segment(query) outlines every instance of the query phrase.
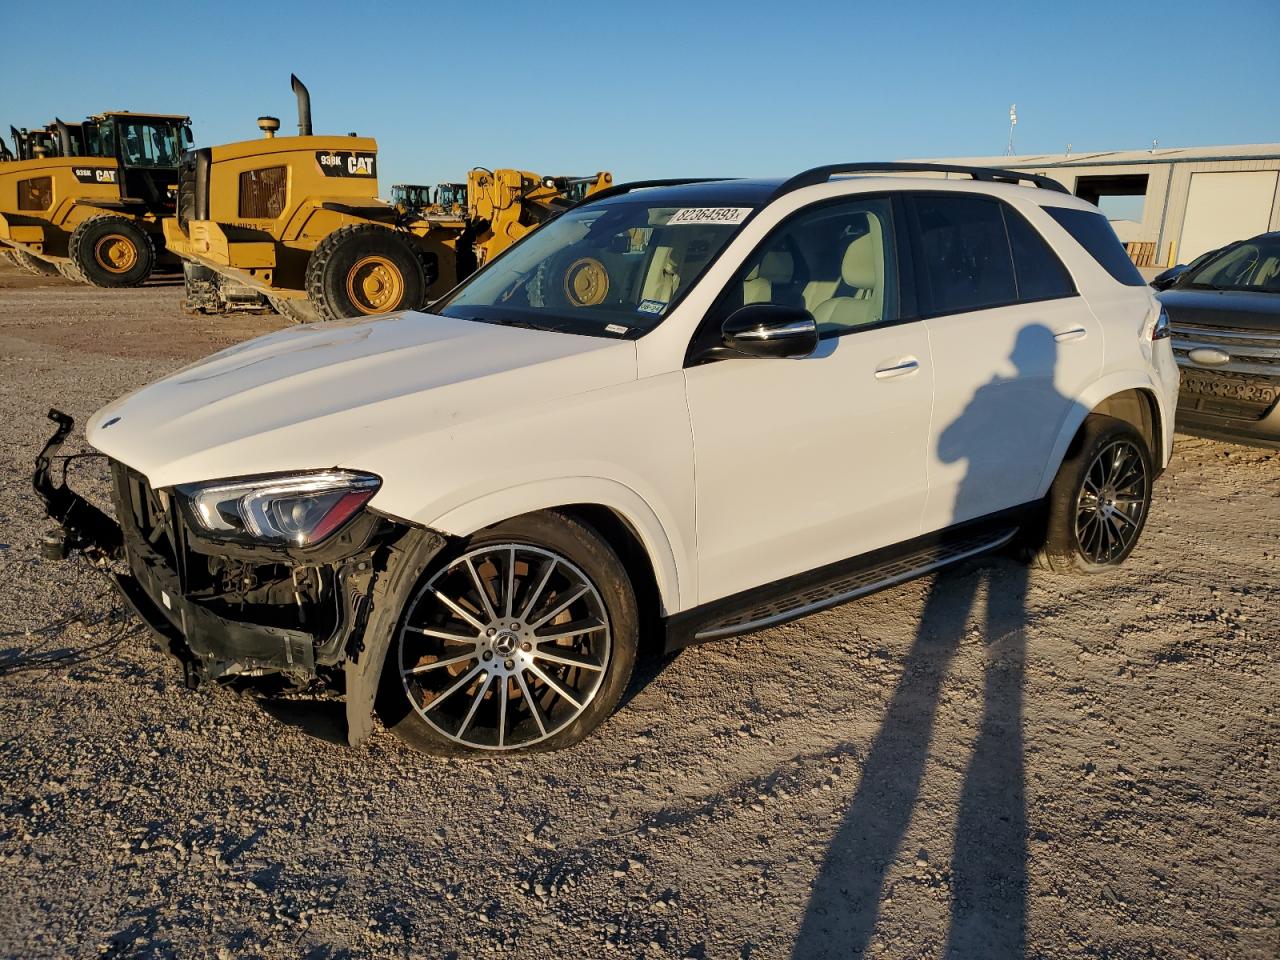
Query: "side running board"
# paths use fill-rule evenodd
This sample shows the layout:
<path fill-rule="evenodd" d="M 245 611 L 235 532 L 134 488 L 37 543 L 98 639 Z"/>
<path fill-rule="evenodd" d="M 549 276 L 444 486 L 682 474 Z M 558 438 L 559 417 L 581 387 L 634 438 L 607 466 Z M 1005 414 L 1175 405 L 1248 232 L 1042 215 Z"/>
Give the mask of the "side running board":
<path fill-rule="evenodd" d="M 1018 531 L 1016 526 L 942 544 L 931 545 L 915 552 L 797 592 L 734 614 L 729 618 L 709 625 L 695 634 L 695 642 L 707 641 L 767 628 L 906 582 L 962 560 L 996 550 L 1010 542 Z"/>

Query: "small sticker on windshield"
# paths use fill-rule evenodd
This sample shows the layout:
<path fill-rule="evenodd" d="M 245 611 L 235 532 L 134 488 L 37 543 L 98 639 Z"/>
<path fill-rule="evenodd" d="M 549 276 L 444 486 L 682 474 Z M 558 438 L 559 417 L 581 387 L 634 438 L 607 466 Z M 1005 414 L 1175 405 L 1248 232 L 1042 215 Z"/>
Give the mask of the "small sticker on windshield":
<path fill-rule="evenodd" d="M 629 333 L 630 328 L 626 326 L 617 324 L 608 324 L 605 328 L 606 332 L 622 335 Z"/>
<path fill-rule="evenodd" d="M 637 312 L 652 314 L 661 314 L 667 305 L 667 301 L 663 301 L 654 299 L 644 299 L 637 308 Z"/>
<path fill-rule="evenodd" d="M 695 224 L 718 224 L 733 225 L 742 223 L 751 212 L 751 208 L 719 207 L 721 208 L 684 208 L 675 211 L 667 222 L 667 226 Z"/>

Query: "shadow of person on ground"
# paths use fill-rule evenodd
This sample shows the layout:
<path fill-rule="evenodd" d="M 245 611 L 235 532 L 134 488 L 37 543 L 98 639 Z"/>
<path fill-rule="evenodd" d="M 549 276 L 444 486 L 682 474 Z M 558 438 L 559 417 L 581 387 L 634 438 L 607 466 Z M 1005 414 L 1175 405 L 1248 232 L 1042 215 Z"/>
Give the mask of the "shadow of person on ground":
<path fill-rule="evenodd" d="M 1027 856 L 1022 711 L 1028 569 L 1021 563 L 999 560 L 940 573 L 932 582 L 903 671 L 867 757 L 850 807 L 820 866 L 792 954 L 797 959 L 862 956 L 875 932 L 886 876 L 898 856 L 918 798 L 935 726 L 941 688 L 965 637 L 976 600 L 985 584 L 985 621 L 974 626 L 983 643 L 982 718 L 964 779 L 957 815 L 951 873 L 950 925 L 944 951 L 948 957 L 1000 958 L 1024 956 L 1026 944 Z M 966 462 L 966 473 L 957 488 L 953 518 L 957 522 L 987 513 L 986 505 L 1001 498 L 987 478 L 977 476 L 971 456 L 983 436 L 1009 422 L 1010 404 L 1044 401 L 1052 386 L 1057 348 L 1050 329 L 1036 323 L 1020 330 L 1010 360 L 1018 372 L 1013 378 L 996 378 L 978 389 L 962 414 L 940 435 L 937 455 L 943 463 Z M 1019 437 L 1004 437 L 1007 450 L 1018 450 Z"/>

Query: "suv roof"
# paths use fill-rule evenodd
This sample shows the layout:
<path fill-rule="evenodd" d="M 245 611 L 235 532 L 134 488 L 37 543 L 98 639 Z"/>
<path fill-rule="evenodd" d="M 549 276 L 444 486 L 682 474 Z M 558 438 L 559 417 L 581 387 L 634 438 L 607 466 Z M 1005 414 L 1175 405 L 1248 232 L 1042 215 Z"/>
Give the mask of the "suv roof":
<path fill-rule="evenodd" d="M 925 173 L 961 174 L 970 177 L 973 183 L 1011 185 L 1026 184 L 1070 198 L 1070 192 L 1059 182 L 1043 175 L 994 168 L 913 162 L 857 162 L 814 167 L 788 178 L 736 179 L 692 179 L 638 181 L 620 184 L 588 198 L 588 202 L 605 202 L 641 189 L 647 190 L 646 198 L 660 203 L 667 199 L 682 204 L 693 202 L 702 205 L 733 203 L 763 204 L 792 191 L 825 183 L 837 178 L 859 175 L 885 175 Z"/>

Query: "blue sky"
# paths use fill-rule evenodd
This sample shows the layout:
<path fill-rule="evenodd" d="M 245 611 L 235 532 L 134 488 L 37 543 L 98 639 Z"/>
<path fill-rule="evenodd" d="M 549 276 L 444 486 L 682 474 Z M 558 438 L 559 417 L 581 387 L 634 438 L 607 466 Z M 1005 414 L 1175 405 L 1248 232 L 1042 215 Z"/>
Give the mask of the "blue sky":
<path fill-rule="evenodd" d="M 1229 13 L 1207 2 L 1006 4 L 668 2 L 621 4 L 374 2 L 86 2 L 22 3 L 0 0 L 0 36 L 11 38 L 0 57 L 0 131 L 110 109 L 189 113 L 200 145 L 254 138 L 258 114 L 278 115 L 286 133 L 297 123 L 287 76 L 294 70 L 311 88 L 316 132 L 370 134 L 379 139 L 381 183 L 457 180 L 473 165 L 520 167 L 542 173 L 584 173 L 607 168 L 623 179 L 683 175 L 781 175 L 821 162 L 1004 153 L 1010 103 L 1018 103 L 1018 153 L 1123 148 L 1280 141 L 1280 0 L 1232 0 Z"/>

